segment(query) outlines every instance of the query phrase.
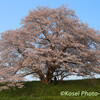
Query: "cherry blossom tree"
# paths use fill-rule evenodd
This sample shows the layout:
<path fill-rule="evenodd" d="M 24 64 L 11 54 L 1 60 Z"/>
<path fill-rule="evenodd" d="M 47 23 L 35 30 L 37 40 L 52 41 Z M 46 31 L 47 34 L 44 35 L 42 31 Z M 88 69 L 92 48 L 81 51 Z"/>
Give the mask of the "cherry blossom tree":
<path fill-rule="evenodd" d="M 23 85 L 18 84 L 25 79 L 23 78 L 28 75 L 39 78 L 42 83 L 49 84 L 54 77 L 58 77 L 58 79 L 62 81 L 64 78 L 70 75 L 75 75 L 84 76 L 88 75 L 90 76 L 94 74 L 95 73 L 100 73 L 100 32 L 92 28 L 89 28 L 88 25 L 81 22 L 76 15 L 74 11 L 65 6 L 61 6 L 61 7 L 55 9 L 51 9 L 47 7 L 37 7 L 37 9 L 33 9 L 32 11 L 29 11 L 29 13 L 25 18 L 21 20 L 22 27 L 18 29 L 14 30 L 9 30 L 1 34 L 0 45 L 0 83 L 9 82 L 8 86 L 16 86 L 13 84 L 15 84 L 20 87 Z"/>

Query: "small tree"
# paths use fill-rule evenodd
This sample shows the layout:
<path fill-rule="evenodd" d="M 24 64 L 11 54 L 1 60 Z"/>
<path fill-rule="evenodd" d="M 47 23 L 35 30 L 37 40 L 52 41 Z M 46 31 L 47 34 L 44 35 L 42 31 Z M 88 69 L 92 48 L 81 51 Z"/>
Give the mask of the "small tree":
<path fill-rule="evenodd" d="M 2 33 L 0 41 L 0 72 L 0 78 L 1 82 L 4 82 L 9 81 L 13 83 L 14 82 L 19 82 L 23 80 L 25 76 L 29 75 L 33 75 L 34 77 L 38 77 L 41 81 L 42 83 L 49 84 L 54 76 L 59 77 L 59 80 L 63 80 L 66 77 L 70 75 L 77 75 L 82 76 L 91 75 L 95 73 L 100 73 L 100 37 L 99 32 L 94 30 L 93 28 L 89 28 L 88 25 L 83 23 L 79 21 L 77 16 L 75 14 L 74 10 L 68 9 L 67 7 L 63 6 L 55 9 L 51 9 L 46 7 L 39 7 L 35 10 L 29 11 L 29 13 L 24 19 L 23 18 L 21 23 L 23 24 L 21 28 L 20 29 L 5 31 L 7 32 Z"/>

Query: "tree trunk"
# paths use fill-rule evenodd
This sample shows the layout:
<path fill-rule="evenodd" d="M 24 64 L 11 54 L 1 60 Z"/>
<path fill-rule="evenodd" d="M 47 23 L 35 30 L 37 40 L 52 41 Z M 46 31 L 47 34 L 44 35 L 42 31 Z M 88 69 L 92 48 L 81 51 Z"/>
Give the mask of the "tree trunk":
<path fill-rule="evenodd" d="M 41 83 L 43 83 L 47 85 L 51 82 L 53 76 L 53 72 L 50 72 L 48 69 L 46 76 L 45 78 L 42 74 L 40 77 Z"/>
<path fill-rule="evenodd" d="M 62 85 L 62 80 L 59 80 L 59 84 Z"/>

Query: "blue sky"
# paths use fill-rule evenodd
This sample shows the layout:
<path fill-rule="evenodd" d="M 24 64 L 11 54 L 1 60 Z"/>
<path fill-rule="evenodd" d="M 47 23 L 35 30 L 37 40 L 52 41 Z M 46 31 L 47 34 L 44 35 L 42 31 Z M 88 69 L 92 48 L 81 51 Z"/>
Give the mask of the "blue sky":
<path fill-rule="evenodd" d="M 100 30 L 100 5 L 99 7 L 100 3 L 100 0 L 1 0 L 0 3 L 0 33 L 10 29 L 15 29 L 20 27 L 20 20 L 28 14 L 29 9 L 36 8 L 38 6 L 48 6 L 52 8 L 55 8 L 61 6 L 63 4 L 68 4 L 69 6 L 69 8 L 71 8 L 75 10 L 76 14 L 79 18 L 81 20 L 85 23 L 87 22 L 88 23 L 90 27 L 94 27 L 96 30 Z"/>

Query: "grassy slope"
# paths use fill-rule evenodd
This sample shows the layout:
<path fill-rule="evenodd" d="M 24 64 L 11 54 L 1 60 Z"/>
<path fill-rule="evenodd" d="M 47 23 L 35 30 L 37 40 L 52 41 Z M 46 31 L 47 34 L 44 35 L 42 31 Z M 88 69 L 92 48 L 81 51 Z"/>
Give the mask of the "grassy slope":
<path fill-rule="evenodd" d="M 63 84 L 61 85 L 59 84 L 55 85 L 52 83 L 48 85 L 42 84 L 39 82 L 34 81 L 32 82 L 25 82 L 25 86 L 21 89 L 16 88 L 16 89 L 4 90 L 3 89 L 0 93 L 0 100 L 100 100 L 100 95 L 95 97 L 91 96 L 90 97 L 80 96 L 74 97 L 70 96 L 72 97 L 61 96 L 60 93 L 62 91 L 71 91 L 73 92 L 78 91 L 82 91 L 99 92 L 100 94 L 100 79 L 96 80 L 77 80 L 67 81 L 63 81 Z"/>

